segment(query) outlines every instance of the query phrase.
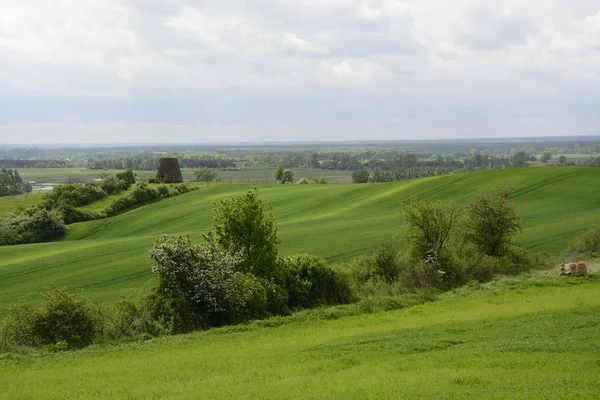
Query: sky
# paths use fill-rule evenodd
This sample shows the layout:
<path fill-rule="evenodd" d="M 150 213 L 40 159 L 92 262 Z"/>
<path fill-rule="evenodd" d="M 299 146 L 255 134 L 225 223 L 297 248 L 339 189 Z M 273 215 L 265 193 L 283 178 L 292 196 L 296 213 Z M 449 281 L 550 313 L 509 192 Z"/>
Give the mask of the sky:
<path fill-rule="evenodd" d="M 590 0 L 213 0 L 4 0 L 0 1 L 0 143 L 98 143 L 386 140 L 547 136 L 600 134 L 600 1 Z"/>

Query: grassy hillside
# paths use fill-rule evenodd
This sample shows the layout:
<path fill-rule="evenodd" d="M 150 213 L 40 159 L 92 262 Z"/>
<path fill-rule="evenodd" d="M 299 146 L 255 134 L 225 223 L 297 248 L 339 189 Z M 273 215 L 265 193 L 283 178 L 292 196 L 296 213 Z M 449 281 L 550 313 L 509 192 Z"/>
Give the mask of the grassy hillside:
<path fill-rule="evenodd" d="M 28 208 L 37 204 L 43 194 L 38 192 L 39 193 L 31 193 L 22 195 L 12 196 L 6 196 L 0 197 L 0 216 L 4 215 L 5 213 L 14 211 L 18 209 L 19 207 Z"/>
<path fill-rule="evenodd" d="M 398 214 L 398 206 L 412 197 L 467 201 L 475 194 L 509 183 L 518 189 L 514 199 L 527 229 L 517 237 L 519 242 L 530 248 L 558 252 L 564 251 L 572 238 L 586 229 L 600 224 L 600 215 L 597 211 L 600 204 L 600 168 L 553 168 L 549 167 L 490 171 L 430 178 L 386 184 L 340 185 L 260 185 L 259 197 L 272 204 L 278 224 L 282 253 L 308 252 L 324 256 L 330 261 L 342 260 L 362 253 L 381 243 L 403 244 L 395 237 L 403 226 Z M 251 188 L 247 185 L 205 187 L 195 192 L 158 202 L 113 218 L 72 225 L 68 236 L 61 242 L 0 248 L 0 316 L 4 313 L 10 303 L 29 292 L 57 284 L 83 289 L 93 297 L 113 301 L 121 295 L 137 290 L 151 275 L 148 251 L 156 238 L 164 233 L 171 234 L 187 233 L 196 239 L 211 226 L 213 202 L 236 195 Z"/>
<path fill-rule="evenodd" d="M 0 382 L 3 397 L 56 399 L 73 398 L 212 398 L 236 399 L 245 398 L 337 398 L 344 399 L 419 398 L 554 399 L 567 398 L 594 399 L 600 390 L 600 365 L 598 328 L 600 324 L 600 283 L 597 277 L 585 279 L 544 278 L 501 281 L 445 294 L 440 301 L 397 311 L 334 319 L 306 320 L 271 328 L 235 327 L 104 348 L 97 347 L 75 352 L 29 356 L 10 354 L 0 357 Z"/>

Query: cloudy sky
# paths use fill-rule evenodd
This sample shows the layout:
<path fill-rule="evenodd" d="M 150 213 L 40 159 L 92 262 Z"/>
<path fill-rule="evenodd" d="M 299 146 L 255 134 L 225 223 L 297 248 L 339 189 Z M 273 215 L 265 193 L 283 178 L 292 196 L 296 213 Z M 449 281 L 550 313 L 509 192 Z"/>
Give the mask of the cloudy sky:
<path fill-rule="evenodd" d="M 181 0 L 1 0 L 0 5 L 0 143 L 296 141 L 313 141 L 567 135 L 600 134 L 600 1 L 594 0 Z"/>

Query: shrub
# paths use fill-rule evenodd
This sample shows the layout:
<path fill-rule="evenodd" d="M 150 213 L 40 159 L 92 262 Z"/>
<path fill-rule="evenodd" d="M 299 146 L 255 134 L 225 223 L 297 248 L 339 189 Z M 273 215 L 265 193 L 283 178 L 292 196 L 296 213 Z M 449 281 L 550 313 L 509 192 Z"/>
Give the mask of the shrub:
<path fill-rule="evenodd" d="M 353 298 L 349 277 L 341 272 L 329 268 L 323 258 L 312 255 L 299 254 L 286 257 L 282 261 L 284 271 L 286 279 L 286 290 L 288 291 L 290 308 L 307 308 L 327 304 L 341 304 L 351 302 Z"/>
<path fill-rule="evenodd" d="M 159 280 L 159 288 L 158 295 L 164 297 L 170 304 L 171 309 L 181 307 L 186 312 L 192 312 L 202 323 L 205 327 L 222 325 L 228 323 L 234 322 L 236 314 L 241 315 L 244 308 L 250 301 L 256 307 L 258 301 L 256 297 L 261 289 L 265 298 L 264 302 L 266 308 L 266 295 L 261 284 L 249 278 L 242 278 L 236 270 L 241 259 L 237 254 L 224 251 L 217 245 L 215 238 L 211 235 L 205 235 L 206 243 L 202 245 L 194 245 L 188 237 L 169 237 L 165 235 L 157 240 L 149 256 L 158 263 L 153 269 Z M 250 315 L 257 310 L 247 310 Z M 177 302 L 184 302 L 179 307 Z"/>
<path fill-rule="evenodd" d="M 290 310 L 288 306 L 289 299 L 289 295 L 287 290 L 283 287 L 270 280 L 269 280 L 263 278 L 259 280 L 265 289 L 266 294 L 267 298 L 266 311 L 273 315 L 286 315 L 290 313 Z"/>
<path fill-rule="evenodd" d="M 160 197 L 167 198 L 171 196 L 171 193 L 169 189 L 166 185 L 162 185 L 157 188 L 157 191 Z"/>
<path fill-rule="evenodd" d="M 467 209 L 467 215 L 465 239 L 473 243 L 481 253 L 494 257 L 501 257 L 507 255 L 511 242 L 513 236 L 522 230 L 522 225 L 518 217 L 515 206 L 510 201 L 510 197 L 515 191 L 509 187 L 503 187 L 477 196 L 472 200 Z"/>
<path fill-rule="evenodd" d="M 169 332 L 168 328 L 164 327 L 156 320 L 152 316 L 150 312 L 151 307 L 148 307 L 149 301 L 144 302 L 140 301 L 137 302 L 130 298 L 123 298 L 115 304 L 107 330 L 107 336 L 112 339 L 134 339 L 144 337 L 152 337 L 161 335 Z"/>
<path fill-rule="evenodd" d="M 352 172 L 352 182 L 355 183 L 368 183 L 370 179 L 370 175 L 368 171 L 364 169 L 360 169 Z"/>
<path fill-rule="evenodd" d="M 66 227 L 62 218 L 56 211 L 49 211 L 45 209 L 33 209 L 21 214 L 11 213 L 7 213 L 0 222 L 0 245 L 7 245 L 29 243 L 45 242 L 53 240 L 66 234 Z"/>
<path fill-rule="evenodd" d="M 128 169 L 116 175 L 116 180 L 119 181 L 121 186 L 123 190 L 127 190 L 128 189 L 133 185 L 134 185 L 136 181 L 134 173 L 132 169 Z"/>
<path fill-rule="evenodd" d="M 232 322 L 247 321 L 247 320 L 264 318 L 267 314 L 267 293 L 265 288 L 255 276 L 250 274 L 236 274 L 235 278 L 236 292 L 239 299 L 238 306 L 232 319 Z"/>
<path fill-rule="evenodd" d="M 401 214 L 408 224 L 404 236 L 410 244 L 411 248 L 411 255 L 419 260 L 424 260 L 431 251 L 440 256 L 446 251 L 446 246 L 454 229 L 457 227 L 459 219 L 463 210 L 453 202 L 443 201 L 435 201 L 415 200 L 401 208 Z"/>
<path fill-rule="evenodd" d="M 43 293 L 44 301 L 38 306 L 33 308 L 25 304 L 14 306 L 10 309 L 5 333 L 14 344 L 31 346 L 54 345 L 61 342 L 66 342 L 69 347 L 78 348 L 92 344 L 96 336 L 103 331 L 104 319 L 102 312 L 98 306 L 88 301 L 81 295 L 69 293 L 66 288 L 60 287 L 54 290 Z"/>
<path fill-rule="evenodd" d="M 600 251 L 600 227 L 596 227 L 589 230 L 585 232 L 581 235 L 575 238 L 569 245 L 569 252 L 576 255 L 592 253 L 596 253 Z"/>

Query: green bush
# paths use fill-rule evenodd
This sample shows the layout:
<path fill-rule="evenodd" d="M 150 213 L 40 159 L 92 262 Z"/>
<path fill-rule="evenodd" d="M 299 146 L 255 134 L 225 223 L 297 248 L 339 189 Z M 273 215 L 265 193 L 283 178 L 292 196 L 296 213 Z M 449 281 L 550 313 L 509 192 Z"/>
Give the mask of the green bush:
<path fill-rule="evenodd" d="M 266 294 L 267 298 L 266 310 L 269 314 L 274 315 L 286 315 L 290 313 L 290 310 L 288 306 L 289 296 L 288 291 L 282 286 L 277 284 L 271 280 L 260 278 L 261 283 L 265 289 Z"/>
<path fill-rule="evenodd" d="M 151 313 L 152 307 L 148 307 L 153 299 L 149 299 L 150 293 L 147 293 L 146 298 L 137 302 L 130 298 L 124 298 L 117 302 L 114 307 L 109 319 L 106 336 L 111 339 L 123 340 L 124 339 L 136 339 L 144 337 L 154 337 L 169 333 L 168 323 L 164 326 L 159 322 L 159 318 L 154 319 Z"/>
<path fill-rule="evenodd" d="M 392 283 L 398 280 L 401 273 L 401 269 L 398 262 L 397 251 L 390 247 L 378 247 L 371 255 L 360 258 L 358 264 L 359 268 L 355 273 L 355 277 L 362 283 L 372 280 L 380 279 L 387 283 Z"/>
<path fill-rule="evenodd" d="M 233 317 L 232 323 L 263 318 L 267 315 L 267 293 L 265 288 L 256 276 L 249 274 L 237 274 L 235 279 L 236 291 L 240 301 Z"/>
<path fill-rule="evenodd" d="M 286 257 L 282 261 L 286 282 L 286 290 L 288 291 L 290 308 L 308 308 L 320 305 L 331 304 L 341 304 L 351 302 L 354 297 L 348 275 L 332 269 L 327 266 L 325 260 L 319 256 L 300 254 Z"/>
<path fill-rule="evenodd" d="M 49 211 L 45 209 L 32 209 L 20 214 L 14 213 L 7 213 L 0 221 L 0 245 L 6 245 L 45 242 L 54 240 L 66 234 L 66 228 L 63 218 L 55 211 Z"/>
<path fill-rule="evenodd" d="M 569 245 L 569 252 L 575 254 L 573 255 L 590 254 L 600 252 L 600 227 L 596 227 L 589 230 L 585 232 L 581 235 L 575 238 Z"/>
<path fill-rule="evenodd" d="M 407 226 L 403 234 L 410 245 L 412 257 L 419 260 L 424 260 L 431 251 L 439 256 L 447 252 L 447 246 L 452 236 L 458 225 L 462 212 L 462 208 L 452 202 L 417 200 L 413 200 L 401 208 L 401 216 L 407 221 Z"/>
<path fill-rule="evenodd" d="M 467 208 L 467 217 L 465 229 L 465 239 L 473 243 L 481 253 L 494 257 L 501 257 L 507 255 L 511 246 L 511 240 L 514 235 L 522 230 L 522 224 L 517 214 L 516 207 L 509 199 L 515 191 L 510 187 L 503 187 L 478 195 L 472 200 Z"/>
<path fill-rule="evenodd" d="M 11 307 L 5 329 L 5 335 L 15 345 L 35 346 L 54 345 L 61 342 L 66 342 L 70 348 L 79 348 L 92 344 L 95 338 L 102 333 L 104 326 L 104 317 L 99 307 L 88 301 L 81 295 L 69 293 L 66 288 L 61 287 L 41 294 L 44 300 L 37 308 L 24 304 Z"/>

